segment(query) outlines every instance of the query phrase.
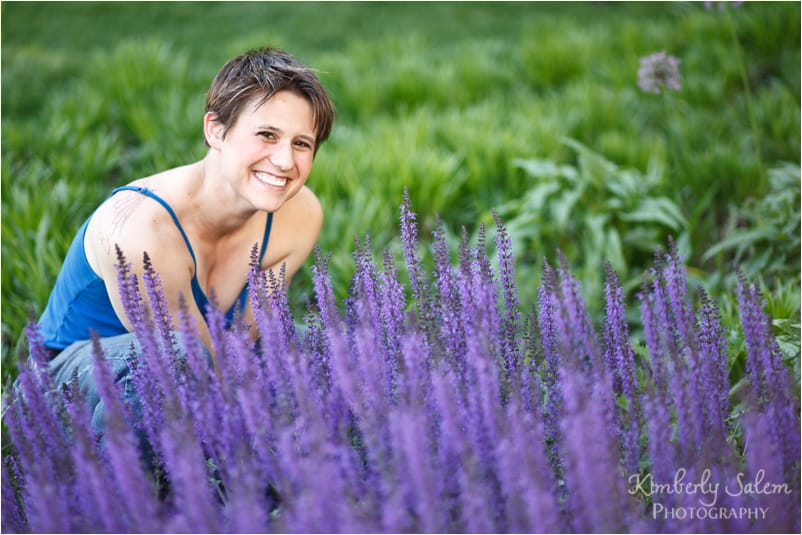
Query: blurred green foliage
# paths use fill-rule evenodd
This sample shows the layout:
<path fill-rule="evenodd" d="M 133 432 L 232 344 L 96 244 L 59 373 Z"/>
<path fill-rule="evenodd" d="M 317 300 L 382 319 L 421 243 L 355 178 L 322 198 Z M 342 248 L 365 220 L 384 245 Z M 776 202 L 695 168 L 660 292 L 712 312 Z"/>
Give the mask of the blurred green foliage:
<path fill-rule="evenodd" d="M 205 90 L 224 61 L 250 47 L 269 45 L 286 48 L 318 70 L 338 109 L 333 134 L 318 155 L 309 183 L 323 204 L 327 219 L 318 246 L 332 257 L 329 267 L 337 294 L 344 297 L 353 268 L 353 237 L 369 234 L 377 257 L 385 247 L 399 253 L 398 218 L 403 189 L 407 187 L 427 241 L 438 213 L 452 238 L 464 227 L 472 235 L 495 207 L 509 224 L 518 256 L 516 268 L 522 296 L 535 296 L 543 258 L 553 258 L 559 247 L 584 283 L 591 304 L 598 293 L 605 258 L 611 261 L 630 290 L 668 235 L 677 239 L 694 280 L 718 298 L 732 289 L 733 260 L 764 279 L 770 302 L 791 302 L 799 287 L 800 5 L 792 2 L 748 3 L 727 13 L 705 10 L 702 3 L 388 2 L 8 2 L 0 4 L 2 27 L 2 324 L 4 377 L 13 372 L 20 331 L 30 312 L 40 314 L 74 231 L 114 186 L 204 156 L 201 127 Z M 681 58 L 682 91 L 651 96 L 636 86 L 639 58 L 660 49 Z M 791 337 L 785 347 L 798 349 L 799 306 L 784 306 L 776 318 Z M 311 289 L 309 269 L 301 271 L 290 290 L 293 306 L 300 312 Z M 760 155 L 748 111 L 750 101 L 759 137 Z M 740 45 L 743 64 L 735 57 L 731 27 Z"/>
<path fill-rule="evenodd" d="M 521 197 L 501 205 L 498 210 L 512 239 L 515 257 L 523 264 L 537 264 L 545 255 L 552 265 L 558 263 L 553 254 L 558 250 L 576 266 L 571 270 L 583 283 L 584 293 L 589 302 L 599 306 L 603 301 L 604 272 L 598 268 L 607 260 L 618 275 L 624 290 L 629 291 L 639 287 L 645 266 L 653 260 L 655 251 L 666 246 L 669 236 L 678 241 L 680 252 L 686 253 L 689 239 L 686 220 L 678 204 L 660 193 L 663 170 L 661 162 L 653 159 L 646 174 L 632 169 L 622 169 L 575 140 L 566 139 L 565 143 L 577 152 L 578 166 L 568 164 L 556 165 L 552 160 L 524 159 L 515 161 L 535 183 Z M 532 294 L 521 297 L 531 302 L 536 296 Z M 524 291 L 533 292 L 535 288 L 525 286 Z"/>

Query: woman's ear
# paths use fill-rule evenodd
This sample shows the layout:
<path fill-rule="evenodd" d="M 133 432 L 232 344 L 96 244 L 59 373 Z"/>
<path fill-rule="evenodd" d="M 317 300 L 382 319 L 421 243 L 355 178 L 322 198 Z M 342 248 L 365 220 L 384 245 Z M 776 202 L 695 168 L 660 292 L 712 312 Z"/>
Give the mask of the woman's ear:
<path fill-rule="evenodd" d="M 224 137 L 225 131 L 224 125 L 218 121 L 216 112 L 206 112 L 204 116 L 203 123 L 204 134 L 207 144 L 212 148 L 219 149 Z"/>

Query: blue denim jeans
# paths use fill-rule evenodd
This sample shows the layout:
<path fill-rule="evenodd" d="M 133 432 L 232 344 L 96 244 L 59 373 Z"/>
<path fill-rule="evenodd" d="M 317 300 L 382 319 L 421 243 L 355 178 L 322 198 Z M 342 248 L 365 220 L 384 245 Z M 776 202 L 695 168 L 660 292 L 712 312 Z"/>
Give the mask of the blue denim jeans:
<path fill-rule="evenodd" d="M 83 340 L 75 342 L 60 352 L 51 360 L 49 372 L 57 388 L 61 389 L 62 385 L 71 383 L 73 374 L 77 375 L 78 387 L 86 397 L 86 402 L 92 412 L 92 427 L 97 434 L 103 431 L 104 404 L 100 397 L 93 375 L 94 363 L 92 340 Z M 132 353 L 137 354 L 141 353 L 141 347 L 134 333 L 127 333 L 99 339 L 115 383 L 121 385 L 125 403 L 139 404 L 128 366 L 128 358 Z"/>
<path fill-rule="evenodd" d="M 61 390 L 62 386 L 71 384 L 75 374 L 77 378 L 77 384 L 92 415 L 91 420 L 92 429 L 102 442 L 105 429 L 105 410 L 104 403 L 100 396 L 94 376 L 94 348 L 90 339 L 75 342 L 54 356 L 49 365 L 49 373 L 57 390 Z M 138 444 L 142 461 L 149 465 L 153 460 L 153 450 L 144 430 L 140 428 L 142 408 L 131 374 L 129 360 L 142 354 L 142 347 L 134 332 L 115 336 L 102 338 L 99 342 L 115 383 L 119 386 L 122 393 L 123 402 L 130 408 L 131 421 Z M 180 333 L 174 332 L 179 357 L 185 357 L 186 351 L 181 341 Z M 212 359 L 208 349 L 204 348 L 204 354 L 211 368 Z"/>

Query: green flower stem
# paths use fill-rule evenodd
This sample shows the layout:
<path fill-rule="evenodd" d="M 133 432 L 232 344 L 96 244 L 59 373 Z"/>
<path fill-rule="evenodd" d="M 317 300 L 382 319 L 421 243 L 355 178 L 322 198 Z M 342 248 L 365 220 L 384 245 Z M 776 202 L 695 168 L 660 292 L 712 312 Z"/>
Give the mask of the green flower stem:
<path fill-rule="evenodd" d="M 741 79 L 746 96 L 747 111 L 749 116 L 752 133 L 759 172 L 764 182 L 767 181 L 766 170 L 762 160 L 761 138 L 754 109 L 750 87 L 745 63 L 743 54 L 733 19 L 729 9 L 725 9 L 724 11 L 733 42 Z"/>

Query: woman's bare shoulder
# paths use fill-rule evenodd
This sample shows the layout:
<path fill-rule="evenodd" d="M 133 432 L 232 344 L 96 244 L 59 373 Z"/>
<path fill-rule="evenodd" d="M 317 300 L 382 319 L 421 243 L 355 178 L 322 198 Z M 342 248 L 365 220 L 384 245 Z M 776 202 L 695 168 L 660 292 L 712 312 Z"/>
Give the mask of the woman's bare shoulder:
<path fill-rule="evenodd" d="M 305 186 L 295 197 L 286 203 L 275 213 L 273 230 L 271 234 L 264 267 L 275 267 L 286 261 L 289 278 L 303 264 L 314 247 L 322 228 L 323 218 L 323 210 L 320 202 L 315 194 Z"/>
<path fill-rule="evenodd" d="M 85 249 L 89 263 L 105 280 L 118 263 L 117 250 L 121 251 L 127 262 L 131 262 L 136 272 L 141 269 L 145 252 L 156 267 L 161 271 L 186 270 L 187 261 L 191 269 L 191 256 L 175 226 L 169 213 L 157 203 L 149 202 L 146 196 L 136 191 L 119 191 L 102 203 L 91 220 L 85 238 Z M 147 182 L 134 181 L 130 184 L 146 187 Z"/>
<path fill-rule="evenodd" d="M 293 228 L 298 238 L 305 238 L 313 243 L 317 238 L 321 229 L 323 221 L 323 208 L 318 198 L 310 188 L 304 186 L 295 197 L 286 203 L 278 212 L 278 217 Z"/>

